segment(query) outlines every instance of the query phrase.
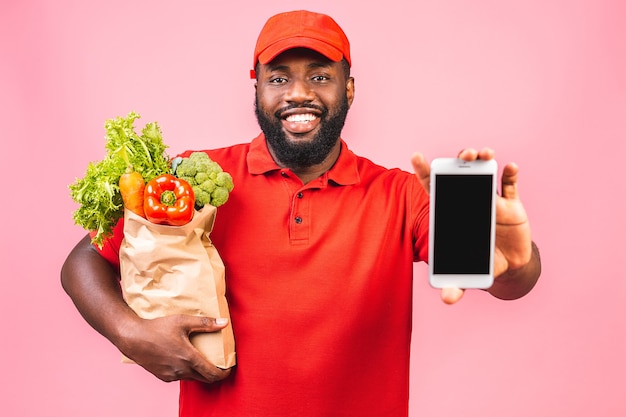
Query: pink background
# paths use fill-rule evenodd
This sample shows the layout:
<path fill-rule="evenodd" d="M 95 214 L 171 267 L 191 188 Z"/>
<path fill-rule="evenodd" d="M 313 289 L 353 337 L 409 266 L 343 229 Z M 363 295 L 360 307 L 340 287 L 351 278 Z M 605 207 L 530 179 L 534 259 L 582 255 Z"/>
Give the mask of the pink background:
<path fill-rule="evenodd" d="M 164 384 L 133 365 L 121 364 L 119 352 L 84 322 L 59 286 L 59 270 L 67 253 L 84 232 L 71 221 L 74 208 L 66 186 L 84 174 L 87 162 L 103 157 L 103 120 L 136 110 L 143 116 L 140 122 L 159 121 L 173 154 L 186 149 L 214 147 L 250 140 L 258 131 L 253 114 L 253 83 L 248 77 L 254 40 L 266 18 L 275 12 L 307 7 L 334 15 L 352 40 L 356 98 L 343 136 L 355 151 L 385 165 L 410 169 L 409 155 L 419 149 L 429 158 L 453 155 L 463 147 L 493 146 L 501 163 L 514 160 L 521 166 L 520 189 L 543 255 L 544 273 L 533 294 L 514 302 L 500 302 L 480 292 L 470 292 L 458 306 L 445 306 L 427 283 L 424 265 L 416 265 L 411 416 L 626 416 L 626 282 L 624 273 L 626 112 L 626 2 L 605 0 L 486 1 L 440 0 L 364 2 L 237 1 L 32 1 L 4 0 L 0 3 L 0 147 L 4 162 L 1 251 L 4 283 L 0 292 L 0 321 L 2 338 L 0 416 L 176 416 L 178 384 Z M 381 358 L 381 366 L 394 367 L 394 358 Z"/>

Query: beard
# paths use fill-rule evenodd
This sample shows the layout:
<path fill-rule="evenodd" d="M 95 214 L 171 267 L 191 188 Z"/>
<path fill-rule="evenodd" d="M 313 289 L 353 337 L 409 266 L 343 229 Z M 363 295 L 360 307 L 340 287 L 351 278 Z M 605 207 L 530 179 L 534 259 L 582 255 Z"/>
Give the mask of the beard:
<path fill-rule="evenodd" d="M 312 105 L 290 105 L 279 110 L 274 115 L 270 115 L 262 110 L 259 105 L 258 96 L 255 102 L 255 112 L 259 126 L 264 133 L 269 146 L 278 162 L 292 169 L 305 168 L 322 163 L 334 147 L 339 139 L 346 119 L 349 107 L 347 96 L 344 95 L 342 100 L 332 113 L 327 109 Z M 322 112 L 320 116 L 321 120 L 319 131 L 311 141 L 294 143 L 288 140 L 282 126 L 280 113 L 292 108 L 306 108 L 315 109 Z"/>

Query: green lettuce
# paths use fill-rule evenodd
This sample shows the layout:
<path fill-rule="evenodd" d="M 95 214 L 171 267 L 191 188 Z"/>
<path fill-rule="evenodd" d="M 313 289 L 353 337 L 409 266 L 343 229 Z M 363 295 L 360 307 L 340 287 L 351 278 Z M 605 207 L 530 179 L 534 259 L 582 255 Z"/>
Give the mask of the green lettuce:
<path fill-rule="evenodd" d="M 119 219 L 123 217 L 123 204 L 118 185 L 121 175 L 130 167 L 141 174 L 146 182 L 161 174 L 170 172 L 170 158 L 165 152 L 167 147 L 164 143 L 161 130 L 156 122 L 147 123 L 139 135 L 135 132 L 134 123 L 141 115 L 131 111 L 125 118 L 121 117 L 105 121 L 106 156 L 101 161 L 89 163 L 85 175 L 69 186 L 71 198 L 80 205 L 73 214 L 75 223 L 87 230 L 93 232 L 92 243 L 101 247 L 105 239 L 110 236 Z"/>

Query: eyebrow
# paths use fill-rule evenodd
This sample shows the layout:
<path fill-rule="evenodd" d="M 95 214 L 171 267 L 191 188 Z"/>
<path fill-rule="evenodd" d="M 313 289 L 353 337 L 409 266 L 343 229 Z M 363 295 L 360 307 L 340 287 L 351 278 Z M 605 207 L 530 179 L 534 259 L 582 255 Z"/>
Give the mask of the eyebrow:
<path fill-rule="evenodd" d="M 308 69 L 329 68 L 334 63 L 331 61 L 327 62 L 313 62 L 307 65 Z M 268 64 L 268 70 L 271 71 L 285 71 L 289 70 L 289 65 L 279 64 L 271 65 L 273 64 Z"/>

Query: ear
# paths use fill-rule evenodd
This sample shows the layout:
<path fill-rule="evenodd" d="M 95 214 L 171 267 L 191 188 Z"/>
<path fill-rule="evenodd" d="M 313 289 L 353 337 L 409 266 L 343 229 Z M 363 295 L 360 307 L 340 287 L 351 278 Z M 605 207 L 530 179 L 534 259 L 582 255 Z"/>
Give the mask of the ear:
<path fill-rule="evenodd" d="M 354 77 L 349 77 L 349 78 L 346 83 L 346 94 L 348 101 L 349 106 L 351 106 L 354 99 L 355 89 L 355 82 Z"/>

